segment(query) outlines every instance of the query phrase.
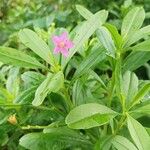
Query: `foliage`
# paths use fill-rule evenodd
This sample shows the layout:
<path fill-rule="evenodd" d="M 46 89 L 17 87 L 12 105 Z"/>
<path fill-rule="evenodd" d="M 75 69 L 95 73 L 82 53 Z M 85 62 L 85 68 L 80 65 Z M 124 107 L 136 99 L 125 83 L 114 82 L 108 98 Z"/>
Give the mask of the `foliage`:
<path fill-rule="evenodd" d="M 130 150 L 150 150 L 150 67 L 149 63 L 150 57 L 150 26 L 148 25 L 149 5 L 145 3 L 128 0 L 124 2 L 120 1 L 116 2 L 112 1 L 100 2 L 101 6 L 96 5 L 99 1 L 92 2 L 80 0 L 76 1 L 77 5 L 73 5 L 75 2 L 49 1 L 22 1 L 18 0 L 10 3 L 4 0 L 1 12 L 3 15 L 1 16 L 2 22 L 0 26 L 3 36 L 0 40 L 1 44 L 0 49 L 0 146 L 1 150 L 23 150 L 27 149 L 32 150 Z M 60 35 L 67 31 L 74 45 L 69 51 L 67 58 L 60 54 L 54 54 L 54 45 L 51 38 L 55 35 Z M 9 4 L 17 6 L 14 12 L 13 6 L 8 10 Z M 147 71 L 144 76 L 140 74 L 143 70 Z M 46 6 L 51 3 L 53 6 Z M 87 6 L 89 10 L 82 6 Z M 7 6 L 5 11 L 3 6 Z M 27 6 L 22 9 L 25 4 Z"/>

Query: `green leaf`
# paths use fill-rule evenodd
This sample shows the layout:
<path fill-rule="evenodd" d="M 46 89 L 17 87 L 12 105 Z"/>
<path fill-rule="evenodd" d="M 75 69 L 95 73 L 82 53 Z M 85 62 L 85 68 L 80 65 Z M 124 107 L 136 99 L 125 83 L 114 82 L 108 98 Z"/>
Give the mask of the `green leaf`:
<path fill-rule="evenodd" d="M 35 97 L 32 103 L 34 106 L 38 106 L 42 104 L 42 103 L 46 97 L 48 93 L 52 92 L 56 92 L 59 91 L 60 88 L 62 88 L 64 81 L 64 76 L 62 72 L 61 71 L 55 74 L 48 74 L 47 78 L 43 81 L 36 91 L 35 96 Z"/>
<path fill-rule="evenodd" d="M 146 128 L 147 133 L 148 131 L 149 137 L 150 135 L 150 128 Z"/>
<path fill-rule="evenodd" d="M 80 79 L 77 79 L 73 85 L 72 92 L 72 97 L 74 105 L 76 106 L 86 103 L 87 96 L 86 92 L 86 88 L 83 81 L 79 78 Z"/>
<path fill-rule="evenodd" d="M 105 51 L 103 47 L 101 46 L 97 46 L 93 52 L 86 57 L 85 58 L 78 67 L 76 71 L 74 76 L 75 78 L 80 76 L 87 72 L 90 68 L 94 66 L 106 58 Z"/>
<path fill-rule="evenodd" d="M 137 51 L 150 51 L 150 40 L 146 40 L 146 41 L 140 43 L 132 47 L 130 47 L 132 50 Z"/>
<path fill-rule="evenodd" d="M 98 126 L 100 126 L 109 122 L 111 118 L 115 117 L 118 114 L 109 108 L 103 105 L 98 104 L 94 103 L 87 103 L 89 104 L 84 104 L 77 107 L 70 111 L 70 112 L 67 116 L 65 120 L 66 124 L 71 128 L 76 129 L 86 129 Z"/>
<path fill-rule="evenodd" d="M 88 40 L 88 39 L 95 31 L 98 27 L 104 23 L 104 22 L 101 21 L 106 20 L 108 13 L 107 11 L 103 10 L 104 11 L 100 11 L 94 15 L 89 19 L 83 23 L 83 25 L 79 28 L 73 41 L 74 45 L 74 46 L 69 52 L 69 56 L 66 58 L 62 57 L 62 68 L 66 68 L 65 67 L 74 54 L 78 51 L 85 41 Z M 106 19 L 101 19 L 104 18 Z"/>
<path fill-rule="evenodd" d="M 150 90 L 150 83 L 148 83 L 144 85 L 138 92 L 133 99 L 131 103 L 131 106 L 129 107 L 131 107 L 140 102 L 141 99 L 142 101 L 142 99 Z"/>
<path fill-rule="evenodd" d="M 69 128 L 66 126 L 62 127 L 52 128 L 47 128 L 42 131 L 45 133 L 59 134 L 61 136 L 66 136 L 69 138 L 67 139 L 72 138 L 72 141 L 69 141 L 70 145 L 72 145 L 72 146 L 77 144 L 78 145 L 83 148 L 87 148 L 91 149 L 92 143 L 82 134 L 80 134 L 80 132 L 76 130 L 73 130 Z M 84 145 L 80 145 L 81 144 L 85 144 Z M 77 140 L 74 139 L 77 138 Z"/>
<path fill-rule="evenodd" d="M 146 130 L 140 123 L 130 116 L 128 116 L 127 125 L 128 123 L 128 129 L 132 138 L 134 142 L 138 148 L 140 150 L 149 150 L 150 146 L 150 137 L 147 132 Z"/>
<path fill-rule="evenodd" d="M 141 52 L 140 51 L 138 52 L 131 52 L 131 54 L 127 56 L 125 60 L 123 62 L 123 72 L 127 71 L 128 70 L 132 71 L 135 70 L 141 66 L 149 60 L 150 60 L 150 52 L 143 52 L 145 51 Z"/>
<path fill-rule="evenodd" d="M 128 104 L 133 98 L 138 91 L 138 79 L 136 75 L 132 72 L 128 71 L 126 71 L 123 76 L 122 81 L 121 87 L 122 95 L 125 99 Z"/>
<path fill-rule="evenodd" d="M 111 140 L 113 141 L 111 141 L 115 148 L 119 150 L 137 150 L 137 149 L 134 145 L 133 143 L 132 143 L 126 138 L 122 136 L 118 135 L 117 135 Z"/>
<path fill-rule="evenodd" d="M 105 26 L 109 31 L 110 32 L 113 39 L 117 48 L 120 49 L 122 44 L 122 38 L 117 29 L 115 26 L 107 23 L 106 22 Z"/>
<path fill-rule="evenodd" d="M 50 150 L 55 149 L 55 150 L 75 148 L 76 147 L 80 147 L 84 150 L 88 149 L 91 150 L 92 150 L 92 144 L 86 139 L 83 136 L 76 132 L 70 129 L 68 129 L 64 127 L 65 128 L 52 128 L 45 131 L 45 133 L 31 133 L 27 134 L 22 137 L 21 138 L 19 144 L 25 148 L 31 150 Z"/>
<path fill-rule="evenodd" d="M 28 71 L 24 72 L 21 76 L 21 80 L 22 79 L 26 88 L 30 87 L 34 85 L 39 85 L 45 78 L 45 76 L 38 72 L 32 71 Z"/>
<path fill-rule="evenodd" d="M 32 50 L 32 51 L 45 60 L 45 61 L 53 66 L 55 65 L 54 59 L 52 54 L 48 46 L 36 33 L 29 29 L 24 29 L 19 32 L 19 37 L 22 43 Z"/>
<path fill-rule="evenodd" d="M 0 87 L 0 104 L 4 104 L 12 102 L 14 98 L 14 96 L 9 92 L 8 91 L 6 88 L 2 87 Z M 0 117 L 2 118 L 1 115 Z"/>
<path fill-rule="evenodd" d="M 45 69 L 46 67 L 40 63 L 34 58 L 22 52 L 12 48 L 1 46 L 0 47 L 0 61 L 6 64 L 12 65 L 15 66 L 17 66 L 31 68 L 41 68 Z"/>
<path fill-rule="evenodd" d="M 21 76 L 21 78 L 25 83 L 25 81 L 32 82 L 34 85 L 35 82 L 38 83 L 44 79 L 46 77 L 44 75 L 38 72 L 32 71 L 28 71 L 24 72 Z"/>
<path fill-rule="evenodd" d="M 107 29 L 108 28 L 102 27 L 100 27 L 96 32 L 98 38 L 102 44 L 105 48 L 106 50 L 108 55 L 114 58 L 115 58 L 116 48 L 113 40 L 112 39 L 111 35 Z"/>
<path fill-rule="evenodd" d="M 0 134 L 2 136 L 3 133 L 2 132 L 5 132 L 3 131 L 4 129 L 3 129 L 3 126 L 2 126 L 4 123 L 6 123 L 7 120 L 8 119 L 8 117 L 4 111 L 1 110 L 0 112 Z M 1 101 L 0 104 L 4 104 Z M 5 102 L 6 103 L 6 102 Z M 1 141 L 1 140 L 0 140 Z M 1 142 L 0 143 L 1 143 Z"/>
<path fill-rule="evenodd" d="M 98 74 L 91 69 L 90 71 L 89 69 L 90 75 L 91 75 L 102 85 L 105 90 L 107 90 L 107 88 L 105 84 Z"/>
<path fill-rule="evenodd" d="M 110 149 L 112 146 L 111 139 L 112 141 L 113 136 L 111 135 L 108 135 L 104 136 L 97 141 L 95 145 L 94 150 L 110 150 Z"/>
<path fill-rule="evenodd" d="M 139 40 L 149 35 L 150 35 L 150 25 L 149 25 L 145 27 L 144 27 L 137 31 L 132 35 L 131 34 L 131 38 L 130 36 L 125 46 L 126 47 L 128 47 Z"/>
<path fill-rule="evenodd" d="M 132 111 L 133 112 L 143 114 L 148 114 L 149 116 L 150 112 L 150 104 L 148 104 L 143 106 L 142 106 Z"/>
<path fill-rule="evenodd" d="M 94 14 L 84 7 L 80 5 L 76 5 L 76 8 L 77 10 L 80 14 L 82 16 L 87 20 L 92 17 L 94 16 Z M 99 11 L 95 14 L 102 13 L 103 13 L 103 15 L 99 17 L 101 17 L 100 20 L 101 18 L 101 23 L 104 24 L 107 18 L 108 14 L 108 12 L 104 10 L 101 10 Z"/>
<path fill-rule="evenodd" d="M 121 35 L 122 35 L 124 40 L 126 41 L 131 35 L 141 27 L 145 18 L 145 12 L 143 8 L 141 7 L 136 7 L 132 9 L 127 13 L 127 14 L 123 20 L 122 26 L 121 29 Z"/>
<path fill-rule="evenodd" d="M 94 15 L 88 10 L 84 7 L 80 5 L 76 5 L 76 8 L 77 10 L 81 15 L 82 16 L 87 20 Z"/>
<path fill-rule="evenodd" d="M 113 141 L 111 141 L 114 146 L 117 150 L 137 150 L 137 149 L 134 145 L 133 143 L 132 143 L 126 138 L 122 136 L 118 135 L 117 135 L 111 140 Z"/>
<path fill-rule="evenodd" d="M 0 129 L 0 134 L 1 136 L 0 141 L 0 145 L 1 147 L 5 146 L 5 143 L 6 145 L 9 140 L 9 138 L 6 132 L 5 133 L 5 129 Z"/>
<path fill-rule="evenodd" d="M 19 90 L 20 86 L 19 71 L 19 67 L 12 67 L 9 71 L 8 76 L 7 74 L 8 78 L 7 76 L 6 87 L 7 91 L 9 92 L 14 96 L 18 95 Z"/>
<path fill-rule="evenodd" d="M 20 93 L 16 98 L 13 103 L 18 104 L 30 104 L 34 98 L 34 96 L 35 92 L 38 87 L 36 86 L 32 86 L 34 87 L 31 87 Z"/>

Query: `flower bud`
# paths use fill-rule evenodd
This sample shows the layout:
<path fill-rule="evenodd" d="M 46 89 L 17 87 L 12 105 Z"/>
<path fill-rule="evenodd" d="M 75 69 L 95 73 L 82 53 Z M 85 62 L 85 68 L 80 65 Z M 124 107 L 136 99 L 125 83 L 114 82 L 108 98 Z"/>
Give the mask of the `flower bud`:
<path fill-rule="evenodd" d="M 9 117 L 7 121 L 12 124 L 14 125 L 18 124 L 17 123 L 16 115 L 14 114 L 10 116 Z"/>

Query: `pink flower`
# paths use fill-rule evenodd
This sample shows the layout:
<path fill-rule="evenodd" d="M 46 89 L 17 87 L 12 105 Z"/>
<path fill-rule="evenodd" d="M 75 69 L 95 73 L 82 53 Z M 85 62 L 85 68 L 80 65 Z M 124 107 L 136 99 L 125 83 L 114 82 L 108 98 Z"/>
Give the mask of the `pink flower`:
<path fill-rule="evenodd" d="M 68 49 L 72 48 L 73 46 L 73 45 L 72 41 L 69 40 L 67 32 L 62 33 L 60 36 L 53 36 L 52 39 L 55 46 L 54 51 L 55 54 L 60 53 L 61 53 L 66 57 L 67 57 L 69 53 Z"/>

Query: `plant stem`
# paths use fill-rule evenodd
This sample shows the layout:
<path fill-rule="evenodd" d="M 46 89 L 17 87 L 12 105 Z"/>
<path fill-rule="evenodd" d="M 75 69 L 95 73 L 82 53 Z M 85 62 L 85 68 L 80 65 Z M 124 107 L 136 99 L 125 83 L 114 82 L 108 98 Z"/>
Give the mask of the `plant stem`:
<path fill-rule="evenodd" d="M 41 126 L 35 125 L 37 126 L 28 125 L 26 126 L 20 126 L 22 130 L 26 130 L 35 129 L 42 129 L 49 128 L 49 126 Z"/>
<path fill-rule="evenodd" d="M 113 73 L 112 77 L 111 86 L 108 97 L 108 105 L 110 108 L 111 104 L 112 98 L 114 90 L 115 85 L 114 87 L 115 83 L 115 74 Z"/>
<path fill-rule="evenodd" d="M 18 105 L 12 104 L 0 104 L 1 107 L 7 107 L 18 108 L 23 106 L 25 105 L 20 105 L 16 104 Z"/>
<path fill-rule="evenodd" d="M 63 94 L 64 92 L 66 102 L 69 107 L 69 111 L 70 110 L 73 108 L 73 104 L 70 98 L 70 94 L 69 96 L 68 91 L 65 86 L 63 89 Z"/>
<path fill-rule="evenodd" d="M 109 125 L 105 124 L 103 130 L 103 136 L 107 135 L 107 132 L 108 126 Z"/>
<path fill-rule="evenodd" d="M 117 127 L 114 133 L 115 136 L 117 133 L 123 126 L 126 121 L 126 115 L 122 115 L 122 116 L 119 122 L 118 123 Z"/>

